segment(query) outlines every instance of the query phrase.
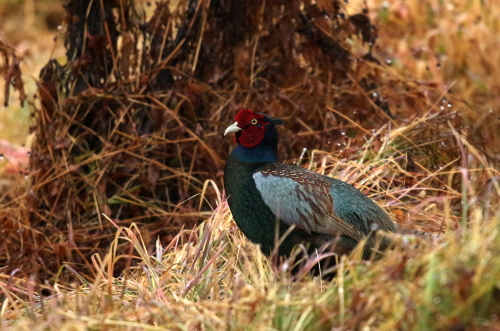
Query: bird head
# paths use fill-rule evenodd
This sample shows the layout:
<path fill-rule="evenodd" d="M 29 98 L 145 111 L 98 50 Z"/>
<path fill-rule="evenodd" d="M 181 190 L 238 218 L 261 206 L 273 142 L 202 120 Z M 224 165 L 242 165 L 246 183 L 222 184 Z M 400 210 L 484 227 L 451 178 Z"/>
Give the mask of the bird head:
<path fill-rule="evenodd" d="M 242 109 L 235 115 L 235 122 L 226 129 L 224 135 L 233 132 L 235 133 L 235 143 L 248 148 L 254 147 L 258 145 L 267 137 L 277 141 L 277 134 L 276 125 L 283 125 L 283 120 L 275 118 L 269 117 L 261 113 L 255 112 L 249 109 Z"/>

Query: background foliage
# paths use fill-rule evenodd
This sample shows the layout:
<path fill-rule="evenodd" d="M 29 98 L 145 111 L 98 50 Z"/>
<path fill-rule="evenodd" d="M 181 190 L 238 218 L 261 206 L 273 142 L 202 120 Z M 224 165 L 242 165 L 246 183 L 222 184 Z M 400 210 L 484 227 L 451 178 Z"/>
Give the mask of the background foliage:
<path fill-rule="evenodd" d="M 499 11 L 491 2 L 388 2 L 348 3 L 332 1 L 175 1 L 153 4 L 128 1 L 70 1 L 62 11 L 55 1 L 50 6 L 27 0 L 5 2 L 0 15 L 16 11 L 30 33 L 20 33 L 8 19 L 0 25 L 3 61 L 0 65 L 8 83 L 13 83 L 14 61 L 23 58 L 18 67 L 33 76 L 23 76 L 28 99 L 20 109 L 14 90 L 0 115 L 8 122 L 13 113 L 26 129 L 30 111 L 34 117 L 26 147 L 30 150 L 29 165 L 20 155 L 29 153 L 21 147 L 3 147 L 3 177 L 8 179 L 0 213 L 4 241 L 0 245 L 1 324 L 12 327 L 59 327 L 210 329 L 232 328 L 313 329 L 485 329 L 498 327 L 498 196 L 498 113 L 496 69 Z M 395 238 L 395 246 L 382 261 L 361 262 L 355 253 L 339 263 L 339 277 L 329 284 L 306 276 L 301 282 L 290 282 L 286 265 L 274 266 L 243 238 L 231 222 L 221 189 L 223 162 L 233 143 L 221 134 L 241 106 L 285 118 L 280 147 L 280 158 L 349 181 L 391 211 L 396 221 L 410 227 L 445 233 L 440 243 L 415 242 L 413 238 Z M 22 143 L 24 128 L 3 131 L 1 138 Z M 53 53 L 51 61 L 36 59 L 37 50 Z M 43 23 L 52 33 L 42 28 L 35 38 L 33 26 Z"/>

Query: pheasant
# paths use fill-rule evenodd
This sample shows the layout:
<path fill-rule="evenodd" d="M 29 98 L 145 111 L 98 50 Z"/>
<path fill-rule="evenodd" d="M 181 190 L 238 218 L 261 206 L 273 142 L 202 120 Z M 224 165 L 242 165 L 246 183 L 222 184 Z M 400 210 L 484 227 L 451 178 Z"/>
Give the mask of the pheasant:
<path fill-rule="evenodd" d="M 278 136 L 277 125 L 282 125 L 284 121 L 247 109 L 242 109 L 236 114 L 235 123 L 227 128 L 224 134 L 233 133 L 236 146 L 230 154 L 226 162 L 224 176 L 224 185 L 229 206 L 236 223 L 245 236 L 253 242 L 259 244 L 264 254 L 270 255 L 275 248 L 276 238 L 276 226 L 279 226 L 280 246 L 276 249 L 279 255 L 289 256 L 294 246 L 298 244 L 306 244 L 309 248 L 309 254 L 323 246 L 337 255 L 347 254 L 363 239 L 367 238 L 363 253 L 363 258 L 369 258 L 374 248 L 381 250 L 389 246 L 389 239 L 375 234 L 379 229 L 388 232 L 397 232 L 398 227 L 378 205 L 354 187 L 340 180 L 319 174 L 300 167 L 279 163 L 277 157 Z"/>

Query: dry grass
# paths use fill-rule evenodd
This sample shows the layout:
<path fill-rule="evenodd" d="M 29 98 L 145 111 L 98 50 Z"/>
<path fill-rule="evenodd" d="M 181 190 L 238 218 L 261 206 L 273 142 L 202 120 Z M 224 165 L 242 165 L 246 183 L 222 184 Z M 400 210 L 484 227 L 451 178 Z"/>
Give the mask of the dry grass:
<path fill-rule="evenodd" d="M 500 49 L 497 47 L 500 43 L 499 25 L 500 21 L 500 8 L 494 0 L 474 1 L 451 0 L 447 1 L 432 0 L 416 1 L 395 1 L 369 0 L 370 16 L 379 29 L 379 42 L 374 51 L 382 60 L 390 61 L 392 69 L 405 76 L 436 84 L 441 90 L 450 89 L 454 98 L 449 100 L 454 107 L 457 100 L 466 102 L 468 106 L 462 109 L 466 126 L 474 133 L 481 136 L 494 159 L 498 162 L 500 149 L 497 141 L 500 128 L 499 120 L 500 108 L 500 84 L 497 78 L 499 74 Z M 348 8 L 353 11 L 360 6 L 359 1 L 354 0 Z"/>
<path fill-rule="evenodd" d="M 132 76 L 123 81 L 124 95 L 117 94 L 114 85 L 66 99 L 82 112 L 93 108 L 95 99 L 122 116 L 130 125 L 146 106 L 169 123 L 146 134 L 137 134 L 133 125 L 114 130 L 112 136 L 106 136 L 107 128 L 89 133 L 77 125 L 83 117 L 76 112 L 70 117 L 60 108 L 56 117 L 46 109 L 41 113 L 42 129 L 59 120 L 63 129 L 51 132 L 41 130 L 46 141 L 38 140 L 38 162 L 47 162 L 30 188 L 46 192 L 36 197 L 32 191 L 11 194 L 0 212 L 3 228 L 9 235 L 0 246 L 0 263 L 20 257 L 15 264 L 0 266 L 0 327 L 16 330 L 75 329 L 230 330 L 500 330 L 500 198 L 498 162 L 498 86 L 495 63 L 498 56 L 500 9 L 491 2 L 443 1 L 434 0 L 398 2 L 369 1 L 371 18 L 377 23 L 379 38 L 372 52 L 382 63 L 362 60 L 368 46 L 357 37 L 357 30 L 337 18 L 319 18 L 308 28 L 321 29 L 330 24 L 338 30 L 334 40 L 351 52 L 351 67 L 340 73 L 327 55 L 300 33 L 294 35 L 302 53 L 293 58 L 268 32 L 273 31 L 284 41 L 287 30 L 271 30 L 277 20 L 286 27 L 287 15 L 279 15 L 279 1 L 265 2 L 274 10 L 254 12 L 261 32 L 230 52 L 220 63 L 207 62 L 206 46 L 222 53 L 232 32 L 218 30 L 208 8 L 200 6 L 200 25 L 184 40 L 189 51 L 174 64 L 167 63 L 178 50 L 164 45 L 176 45 L 175 31 L 185 20 L 185 1 L 171 13 L 149 23 L 155 37 L 150 42 L 158 47 L 152 54 L 151 67 L 144 71 L 153 82 L 157 70 L 167 64 L 177 79 L 170 95 L 142 90 L 145 76 Z M 340 260 L 337 277 L 330 282 L 308 276 L 293 282 L 287 271 L 293 261 L 275 266 L 244 238 L 231 220 L 227 205 L 220 193 L 217 160 L 230 149 L 220 133 L 242 105 L 286 118 L 280 150 L 282 158 L 352 183 L 393 214 L 395 220 L 404 226 L 442 233 L 441 242 L 429 242 L 411 237 L 394 237 L 394 247 L 379 261 L 360 261 L 358 251 Z M 149 181 L 161 188 L 172 184 L 183 193 L 181 200 L 172 202 L 140 194 L 136 183 Z M 134 165 L 128 181 L 111 194 L 96 185 L 110 169 L 119 174 L 122 164 Z M 182 217 L 197 217 L 205 221 L 193 229 L 172 230 L 184 222 Z M 77 202 L 82 211 L 68 215 L 75 202 L 67 197 L 82 193 L 87 186 L 92 194 Z M 105 147 L 97 151 L 84 145 L 88 136 L 99 137 Z M 216 209 L 198 213 L 199 202 L 206 195 Z M 153 147 L 172 145 L 169 156 L 154 153 Z M 357 14 L 361 6 L 350 3 L 339 11 Z M 169 157 L 183 161 L 173 165 L 165 164 Z M 197 193 L 197 200 L 176 203 Z M 328 12 L 328 1 L 316 2 Z M 148 224 L 142 217 L 163 221 Z M 304 158 L 294 159 L 305 146 Z M 172 226 L 167 235 L 158 228 Z M 51 278 L 46 277 L 60 265 L 59 271 Z M 123 218 L 123 207 L 133 211 Z M 204 37 L 203 28 L 216 39 Z M 196 112 L 210 108 L 210 115 Z M 193 175 L 194 168 L 205 172 Z M 107 101 L 120 100 L 121 106 Z M 197 163 L 184 162 L 197 157 Z M 81 150 L 69 152 L 76 145 Z M 307 15 L 320 15 L 312 10 Z"/>
<path fill-rule="evenodd" d="M 59 58 L 64 55 L 65 50 L 58 35 L 57 25 L 61 25 L 63 16 L 62 1 L 58 0 L 47 0 L 42 3 L 31 0 L 5 0 L 0 3 L 0 42 L 15 48 L 15 52 L 20 61 L 19 65 L 22 72 L 22 78 L 27 99 L 22 104 L 19 100 L 20 92 L 13 90 L 8 96 L 4 94 L 5 85 L 10 83 L 1 78 L 0 83 L 0 140 L 7 140 L 12 143 L 30 145 L 29 126 L 35 124 L 32 115 L 33 110 L 32 103 L 37 90 L 37 82 L 40 71 L 50 58 Z M 0 57 L 0 74 L 4 75 L 8 70 L 4 57 Z"/>
<path fill-rule="evenodd" d="M 419 124 L 401 128 L 396 132 L 380 131 L 359 152 L 358 157 L 349 161 L 341 160 L 329 153 L 314 153 L 316 162 L 309 164 L 326 173 L 338 173 L 340 178 L 357 184 L 361 189 L 370 188 L 371 196 L 388 209 L 401 210 L 404 219 L 412 224 L 423 223 L 427 229 L 445 224 L 441 242 L 431 242 L 412 237 L 394 237 L 394 247 L 379 261 L 361 261 L 358 252 L 342 258 L 338 266 L 338 275 L 331 283 L 307 276 L 299 281 L 291 281 L 287 268 L 294 262 L 284 263 L 276 267 L 237 231 L 223 196 L 218 196 L 216 209 L 209 219 L 193 230 L 184 230 L 165 248 L 157 241 L 155 249 L 148 251 L 137 227 L 119 227 L 109 219 L 104 220 L 117 228 L 116 237 L 107 255 L 93 255 L 93 276 L 79 275 L 71 264 L 65 264 L 53 284 L 39 284 L 33 276 L 5 275 L 0 278 L 0 285 L 4 298 L 1 314 L 1 326 L 17 330 L 74 329 L 145 330 L 330 330 L 441 330 L 445 329 L 494 330 L 499 329 L 500 289 L 500 190 L 497 180 L 499 172 L 486 166 L 480 154 L 470 146 L 471 161 L 477 168 L 464 173 L 455 163 L 434 171 L 423 168 L 428 175 L 417 179 L 411 187 L 401 178 L 415 178 L 414 174 L 402 170 L 402 161 L 394 147 L 400 138 L 409 135 L 418 125 L 428 125 L 425 119 Z M 440 188 L 433 183 L 452 176 L 466 177 L 464 192 L 457 191 L 447 184 Z M 120 259 L 130 266 L 133 258 L 138 264 L 116 276 L 114 267 Z M 116 249 L 121 242 L 129 246 L 129 254 L 119 255 Z M 461 210 L 455 206 L 457 201 L 467 207 Z M 478 191 L 485 185 L 489 187 L 483 195 Z M 457 135 L 463 145 L 468 145 L 463 136 Z M 460 226 L 466 221 L 467 228 Z"/>
<path fill-rule="evenodd" d="M 4 212 L 0 217 L 6 231 L 0 262 L 8 267 L 8 273 L 20 268 L 27 272 L 37 270 L 52 277 L 64 261 L 91 268 L 90 256 L 95 253 L 104 254 L 114 234 L 114 228 L 101 217 L 102 212 L 123 226 L 135 222 L 140 227 L 147 245 L 153 244 L 156 237 L 166 246 L 181 228 L 191 228 L 209 213 L 208 206 L 200 197 L 205 180 L 212 179 L 221 184 L 223 164 L 232 143 L 221 135 L 225 124 L 231 122 L 237 109 L 246 107 L 284 118 L 287 123 L 286 130 L 282 130 L 280 154 L 283 160 L 298 155 L 303 148 L 338 151 L 344 142 L 358 149 L 366 136 L 360 124 L 372 131 L 389 122 L 394 130 L 407 121 L 442 111 L 438 104 L 448 97 L 445 90 L 400 75 L 367 54 L 374 36 L 369 19 L 361 13 L 347 18 L 343 2 L 301 4 L 298 0 L 288 3 L 281 0 L 268 1 L 242 9 L 234 2 L 181 1 L 177 3 L 157 3 L 151 17 L 145 18 L 132 0 L 122 2 L 70 1 L 67 7 L 65 41 L 68 57 L 66 63 L 50 62 L 41 71 L 36 109 L 35 141 L 31 152 L 29 186 L 23 195 L 9 194 L 2 202 Z M 437 148 L 436 143 L 446 143 L 451 136 L 427 135 L 425 145 L 421 149 L 417 138 L 401 142 L 399 158 L 408 154 L 410 172 L 420 171 L 411 164 L 422 161 L 425 167 L 445 165 L 458 157 L 456 144 L 452 142 L 445 148 Z M 441 158 L 425 159 L 425 151 L 446 151 Z M 216 192 L 209 186 L 204 197 L 213 204 Z M 353 153 L 343 148 L 342 158 L 351 158 Z M 458 102 L 452 110 L 458 112 L 466 106 Z M 461 119 L 449 117 L 459 129 Z M 331 106 L 336 111 L 324 111 Z"/>

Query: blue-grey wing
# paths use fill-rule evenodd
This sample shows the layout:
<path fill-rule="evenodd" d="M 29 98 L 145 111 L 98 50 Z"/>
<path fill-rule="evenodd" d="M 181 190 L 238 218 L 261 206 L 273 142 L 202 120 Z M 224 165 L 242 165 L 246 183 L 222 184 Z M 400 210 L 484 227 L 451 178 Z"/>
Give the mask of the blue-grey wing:
<path fill-rule="evenodd" d="M 264 202 L 271 210 L 277 218 L 289 225 L 294 225 L 308 233 L 321 233 L 333 236 L 346 235 L 357 240 L 363 239 L 364 235 L 356 226 L 342 220 L 334 210 L 334 200 L 330 191 L 332 184 L 327 177 L 304 169 L 280 164 L 271 165 L 258 169 L 253 175 L 256 186 L 261 195 Z"/>

